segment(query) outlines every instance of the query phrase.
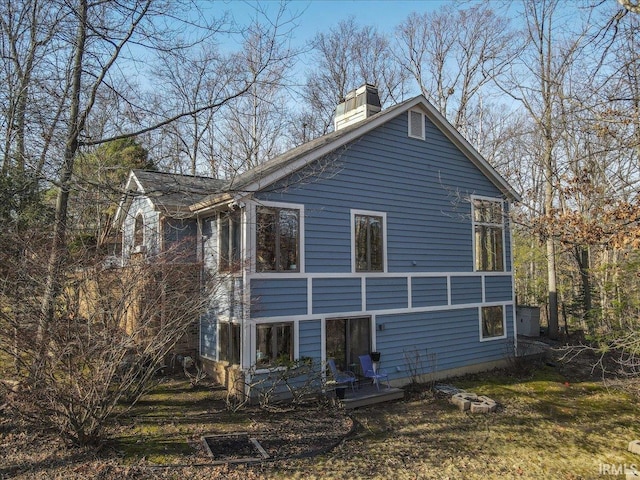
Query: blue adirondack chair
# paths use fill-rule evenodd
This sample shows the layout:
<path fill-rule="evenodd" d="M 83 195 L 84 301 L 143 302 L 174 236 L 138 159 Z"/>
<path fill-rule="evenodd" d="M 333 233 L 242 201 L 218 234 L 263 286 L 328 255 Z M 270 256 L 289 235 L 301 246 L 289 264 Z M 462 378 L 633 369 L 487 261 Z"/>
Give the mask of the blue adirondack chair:
<path fill-rule="evenodd" d="M 353 372 L 349 371 L 338 371 L 334 360 L 335 359 L 331 358 L 326 361 L 331 371 L 334 380 L 338 383 L 350 384 L 353 392 L 355 389 L 355 384 L 357 381 L 357 377 Z"/>
<path fill-rule="evenodd" d="M 371 378 L 373 382 L 379 391 L 380 380 L 385 379 L 387 384 L 387 388 L 390 388 L 389 380 L 387 374 L 384 370 L 379 368 L 375 369 L 373 367 L 373 362 L 369 354 L 359 356 L 362 371 L 365 377 Z"/>

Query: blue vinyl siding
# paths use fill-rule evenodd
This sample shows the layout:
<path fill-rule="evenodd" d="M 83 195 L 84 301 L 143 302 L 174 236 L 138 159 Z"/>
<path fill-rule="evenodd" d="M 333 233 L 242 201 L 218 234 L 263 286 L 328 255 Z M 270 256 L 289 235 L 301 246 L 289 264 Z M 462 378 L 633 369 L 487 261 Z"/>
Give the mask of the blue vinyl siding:
<path fill-rule="evenodd" d="M 347 312 L 354 312 L 361 311 L 362 307 L 362 292 L 360 279 L 356 278 L 317 278 L 312 281 L 313 295 L 313 314 L 324 313 Z"/>
<path fill-rule="evenodd" d="M 440 132 L 427 120 L 425 141 L 407 138 L 407 114 L 402 114 L 338 151 L 327 173 L 319 172 L 317 164 L 299 172 L 301 183 L 287 179 L 254 196 L 258 200 L 304 205 L 304 273 L 298 278 L 261 278 L 251 280 L 252 314 L 253 318 L 305 315 L 299 322 L 298 350 L 301 357 L 321 358 L 321 316 L 329 318 L 333 315 L 357 316 L 364 311 L 385 327 L 375 331 L 376 349 L 382 352 L 382 365 L 393 379 L 409 377 L 405 354 L 411 350 L 426 355 L 435 354 L 435 365 L 425 365 L 425 369 L 446 370 L 504 358 L 513 342 L 513 307 L 507 306 L 506 339 L 480 341 L 479 308 L 467 304 L 480 305 L 484 302 L 512 302 L 510 270 L 512 263 L 508 253 L 506 261 L 507 274 L 494 276 L 474 272 L 470 194 L 504 199 L 503 194 Z M 351 270 L 352 246 L 351 213 L 353 209 L 385 213 L 387 271 L 382 274 L 360 274 Z M 409 307 L 409 294 L 413 308 L 447 308 L 436 311 L 395 313 Z M 507 226 L 505 250 L 511 251 Z"/>
<path fill-rule="evenodd" d="M 257 280 L 255 279 L 251 281 L 251 307 L 252 317 L 259 318 L 278 316 L 303 315 L 307 313 L 307 288 L 306 280 L 302 279 L 265 279 Z"/>
<path fill-rule="evenodd" d="M 366 279 L 366 294 L 367 298 L 366 303 L 367 310 L 381 310 L 395 308 L 408 308 L 408 289 L 406 277 L 400 278 L 379 278 L 375 277 Z"/>
<path fill-rule="evenodd" d="M 469 194 L 503 197 L 497 188 L 432 125 L 427 122 L 427 141 L 419 141 L 407 138 L 407 115 L 400 115 L 345 148 L 335 160 L 332 176 L 320 173 L 318 177 L 292 186 L 290 181 L 284 181 L 282 190 L 275 189 L 257 194 L 258 199 L 305 204 L 305 248 L 306 272 L 349 272 L 351 255 L 350 208 L 387 212 L 387 248 L 389 272 L 404 272 L 473 271 L 472 235 Z M 313 175 L 311 166 L 308 174 Z"/>
<path fill-rule="evenodd" d="M 415 277 L 412 280 L 412 303 L 413 307 L 423 307 L 443 305 L 448 305 L 447 277 L 427 277 L 423 278 Z"/>
<path fill-rule="evenodd" d="M 485 302 L 510 301 L 513 299 L 511 292 L 512 280 L 510 276 L 487 276 L 485 279 Z"/>
<path fill-rule="evenodd" d="M 478 276 L 474 276 L 470 277 L 451 277 L 451 303 L 454 305 L 459 304 L 478 303 L 482 302 L 482 279 Z"/>
<path fill-rule="evenodd" d="M 377 350 L 382 351 L 381 366 L 387 370 L 391 378 L 405 378 L 409 373 L 405 355 L 414 356 L 417 352 L 421 357 L 425 374 L 434 368 L 439 371 L 462 367 L 482 362 L 496 361 L 504 358 L 513 345 L 513 324 L 509 316 L 512 310 L 509 306 L 507 310 L 507 331 L 510 338 L 486 342 L 479 342 L 479 312 L 477 308 L 473 308 L 423 313 L 411 313 L 399 315 L 381 315 L 377 317 L 377 324 L 384 323 L 384 330 L 377 332 Z M 427 360 L 427 356 L 434 354 L 435 358 Z"/>
<path fill-rule="evenodd" d="M 299 357 L 309 357 L 314 359 L 314 361 L 319 362 L 322 356 L 321 349 L 321 320 L 309 320 L 299 322 Z"/>

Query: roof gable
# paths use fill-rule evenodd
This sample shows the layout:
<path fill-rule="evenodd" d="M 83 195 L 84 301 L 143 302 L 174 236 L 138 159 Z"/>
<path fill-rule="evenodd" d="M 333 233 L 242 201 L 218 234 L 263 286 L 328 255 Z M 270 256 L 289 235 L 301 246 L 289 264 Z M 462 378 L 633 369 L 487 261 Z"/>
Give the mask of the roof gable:
<path fill-rule="evenodd" d="M 222 189 L 224 194 L 216 193 L 205 198 L 190 207 L 194 211 L 207 208 L 234 198 L 238 199 L 267 187 L 296 171 L 349 143 L 402 114 L 419 107 L 426 116 L 506 197 L 519 202 L 520 196 L 508 183 L 456 129 L 450 124 L 424 96 L 420 95 L 387 109 L 360 122 L 318 138 L 290 150 L 230 180 Z"/>
<path fill-rule="evenodd" d="M 114 219 L 116 225 L 122 222 L 122 214 L 128 210 L 132 200 L 137 195 L 145 195 L 156 209 L 170 215 L 176 215 L 182 213 L 191 213 L 190 206 L 199 202 L 213 193 L 221 191 L 227 182 L 223 180 L 207 177 L 177 174 L 135 169 L 130 172 L 125 188 L 125 193 L 117 209 Z"/>

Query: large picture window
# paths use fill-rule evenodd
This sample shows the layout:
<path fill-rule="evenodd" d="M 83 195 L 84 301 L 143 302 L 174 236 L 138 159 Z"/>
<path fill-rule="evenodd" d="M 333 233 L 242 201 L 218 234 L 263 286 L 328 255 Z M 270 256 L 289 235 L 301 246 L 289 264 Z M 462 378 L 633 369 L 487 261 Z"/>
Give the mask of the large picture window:
<path fill-rule="evenodd" d="M 220 322 L 219 329 L 219 361 L 227 361 L 229 364 L 236 365 L 240 363 L 240 325 L 236 323 L 226 322 Z"/>
<path fill-rule="evenodd" d="M 220 215 L 220 238 L 219 269 L 222 271 L 230 271 L 232 272 L 239 271 L 240 267 L 241 237 L 241 219 L 240 210 L 226 213 Z"/>
<path fill-rule="evenodd" d="M 357 272 L 379 272 L 384 271 L 384 219 L 382 215 L 354 214 L 354 234 L 355 268 Z"/>
<path fill-rule="evenodd" d="M 475 267 L 476 271 L 504 271 L 504 235 L 503 206 L 502 201 L 495 200 L 474 199 L 472 203 L 473 207 L 474 238 L 475 256 Z"/>
<path fill-rule="evenodd" d="M 505 323 L 504 310 L 503 306 L 489 306 L 481 308 L 481 331 L 482 339 L 499 338 L 505 338 Z"/>
<path fill-rule="evenodd" d="M 279 323 L 275 324 L 260 324 L 256 325 L 256 367 L 263 368 L 282 365 L 292 361 L 294 357 L 293 338 L 293 334 L 294 330 L 293 323 Z"/>
<path fill-rule="evenodd" d="M 300 211 L 296 209 L 259 206 L 256 212 L 256 271 L 261 272 L 273 272 L 300 271 Z"/>

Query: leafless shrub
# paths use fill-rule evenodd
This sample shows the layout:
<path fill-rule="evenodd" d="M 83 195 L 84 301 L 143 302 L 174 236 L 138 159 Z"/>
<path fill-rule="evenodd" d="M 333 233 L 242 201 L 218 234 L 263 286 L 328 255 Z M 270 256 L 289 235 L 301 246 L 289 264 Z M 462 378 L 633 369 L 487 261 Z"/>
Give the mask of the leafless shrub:
<path fill-rule="evenodd" d="M 237 378 L 233 388 L 228 391 L 226 403 L 227 409 L 234 412 L 239 410 L 249 403 L 257 403 L 262 409 L 282 408 L 283 404 L 291 408 L 316 400 L 325 383 L 321 367 L 317 362 L 310 358 L 303 358 L 294 361 L 286 362 L 267 368 L 252 366 L 246 374 Z"/>
<path fill-rule="evenodd" d="M 403 357 L 405 366 L 409 374 L 411 384 L 426 384 L 429 388 L 434 384 L 437 371 L 437 353 L 429 353 L 425 350 L 423 354 L 416 346 L 410 348 L 405 348 L 403 352 Z"/>
<path fill-rule="evenodd" d="M 153 384 L 153 380 L 176 344 L 196 323 L 210 286 L 203 285 L 199 264 L 148 263 L 141 262 L 126 268 L 105 270 L 97 266 L 81 268 L 69 274 L 63 292 L 58 298 L 55 319 L 48 330 L 44 344 L 34 342 L 39 298 L 27 299 L 21 304 L 12 303 L 8 297 L 2 298 L 6 303 L 0 311 L 0 352 L 14 361 L 15 373 L 11 379 L 19 384 L 7 397 L 7 408 L 37 426 L 53 429 L 70 442 L 78 445 L 97 444 L 103 440 L 106 421 L 123 407 L 132 406 Z M 46 355 L 35 355 L 44 350 Z"/>

